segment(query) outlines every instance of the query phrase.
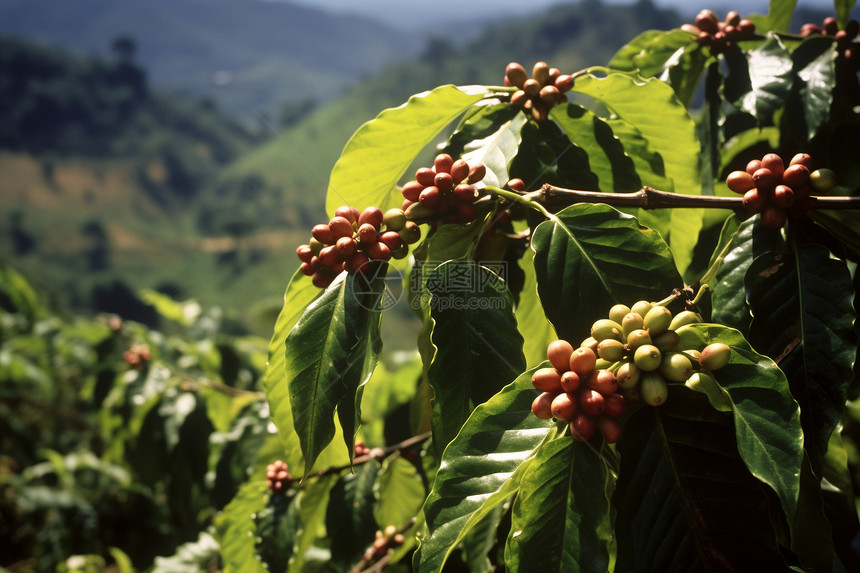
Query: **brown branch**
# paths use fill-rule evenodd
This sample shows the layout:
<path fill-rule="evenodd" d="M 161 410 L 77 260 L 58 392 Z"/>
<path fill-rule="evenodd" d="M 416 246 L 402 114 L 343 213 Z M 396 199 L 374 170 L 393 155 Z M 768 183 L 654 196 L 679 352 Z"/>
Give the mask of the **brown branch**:
<path fill-rule="evenodd" d="M 617 207 L 630 207 L 648 209 L 671 208 L 718 208 L 744 212 L 741 195 L 736 197 L 688 195 L 657 190 L 646 186 L 637 191 L 629 193 L 609 193 L 570 189 L 544 184 L 540 190 L 525 194 L 524 197 L 535 200 L 548 207 L 561 207 L 583 202 L 588 203 L 603 203 Z M 844 196 L 811 196 L 813 209 L 836 209 L 853 210 L 860 209 L 860 197 Z"/>
<path fill-rule="evenodd" d="M 320 470 L 313 474 L 308 475 L 307 478 L 320 477 L 331 474 L 338 473 L 342 471 L 367 462 L 373 459 L 383 459 L 396 452 L 403 450 L 426 440 L 431 436 L 431 432 L 425 432 L 425 433 L 417 435 L 385 448 L 372 448 L 368 454 L 355 457 L 352 464 L 338 466 L 334 466 Z"/>

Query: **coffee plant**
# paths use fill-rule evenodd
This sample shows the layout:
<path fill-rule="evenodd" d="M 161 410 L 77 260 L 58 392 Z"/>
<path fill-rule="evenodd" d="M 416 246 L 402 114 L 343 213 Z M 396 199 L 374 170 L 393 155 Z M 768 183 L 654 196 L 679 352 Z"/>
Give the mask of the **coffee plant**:
<path fill-rule="evenodd" d="M 356 131 L 330 174 L 326 206 L 330 222 L 317 225 L 296 252 L 301 266 L 289 281 L 258 392 L 233 390 L 210 373 L 204 382 L 173 372 L 160 336 L 111 352 L 126 365 L 118 378 L 89 388 L 107 434 L 119 436 L 90 464 L 121 484 L 123 474 L 106 470 L 111 463 L 146 483 L 141 504 L 166 499 L 170 526 L 160 528 L 173 555 L 156 559 L 155 569 L 213 568 L 228 571 L 860 571 L 860 523 L 856 504 L 860 408 L 855 370 L 858 341 L 854 292 L 860 258 L 860 89 L 853 1 L 835 0 L 835 17 L 789 34 L 795 1 L 771 0 L 768 15 L 703 12 L 681 29 L 645 32 L 620 49 L 607 65 L 563 72 L 544 62 L 499 69 L 499 85 L 443 85 L 383 111 Z M 420 324 L 413 355 L 383 349 L 383 321 L 405 305 Z M 184 440 L 198 440 L 199 473 L 174 479 L 163 475 Z M 19 489 L 54 472 L 60 481 L 76 478 L 69 457 L 52 456 L 43 469 L 19 476 Z M 123 540 L 86 549 L 90 556 L 140 566 Z M 193 415 L 205 430 L 183 432 Z M 213 356 L 198 347 L 200 366 Z"/>

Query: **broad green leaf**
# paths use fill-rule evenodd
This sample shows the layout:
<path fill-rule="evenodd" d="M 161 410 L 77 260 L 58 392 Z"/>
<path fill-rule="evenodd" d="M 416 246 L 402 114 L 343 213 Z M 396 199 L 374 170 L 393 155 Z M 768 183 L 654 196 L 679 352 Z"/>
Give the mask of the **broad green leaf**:
<path fill-rule="evenodd" d="M 770 500 L 758 481 L 750 475 L 737 452 L 731 415 L 715 411 L 703 396 L 682 386 L 671 385 L 668 400 L 658 408 L 644 407 L 630 417 L 624 427 L 624 434 L 617 446 L 621 462 L 615 497 L 618 556 L 615 571 L 787 571 L 769 520 Z"/>
<path fill-rule="evenodd" d="M 227 573 L 268 573 L 262 563 L 257 557 L 255 515 L 265 508 L 268 498 L 265 480 L 252 479 L 241 486 L 235 497 L 215 519 L 216 535 L 219 544 L 223 570 Z"/>
<path fill-rule="evenodd" d="M 381 340 L 379 336 L 380 302 L 384 281 L 378 277 L 366 278 L 362 275 L 346 274 L 344 279 L 334 283 L 308 307 L 287 337 L 284 350 L 286 376 L 289 386 L 289 397 L 294 427 L 306 460 L 304 475 L 310 473 L 315 461 L 332 440 L 335 434 L 334 414 L 337 409 L 348 451 L 351 455 L 354 437 L 355 399 L 359 386 L 366 382 L 371 373 L 381 347 Z"/>
<path fill-rule="evenodd" d="M 562 132 L 554 121 L 544 121 L 539 124 L 531 120 L 523 125 L 521 132 L 522 138 L 518 151 L 510 166 L 510 176 L 523 179 L 528 190 L 536 189 L 547 183 L 564 187 L 589 190 L 598 190 L 597 176 L 590 170 L 588 154 Z"/>
<path fill-rule="evenodd" d="M 834 0 L 834 4 L 837 20 L 841 29 L 844 29 L 849 20 L 851 11 L 856 4 L 856 0 Z"/>
<path fill-rule="evenodd" d="M 284 493 L 273 493 L 268 496 L 268 504 L 254 515 L 256 544 L 259 558 L 264 565 L 267 571 L 280 573 L 286 571 L 294 546 L 293 542 L 300 528 L 300 515 L 296 501 L 297 497 L 295 491 L 288 490 Z"/>
<path fill-rule="evenodd" d="M 339 477 L 333 474 L 317 478 L 307 483 L 299 493 L 296 501 L 299 511 L 300 527 L 295 536 L 292 556 L 289 561 L 287 571 L 291 573 L 302 573 L 305 569 L 306 555 L 323 531 L 330 492 Z"/>
<path fill-rule="evenodd" d="M 310 278 L 296 271 L 286 290 L 284 297 L 284 306 L 278 317 L 268 351 L 268 363 L 263 380 L 263 387 L 269 403 L 271 419 L 278 429 L 284 445 L 283 459 L 296 475 L 303 475 L 307 469 L 298 434 L 294 428 L 285 355 L 284 350 L 286 338 L 307 308 L 323 291 L 313 285 Z M 330 448 L 327 457 L 330 465 L 342 465 L 349 462 L 349 457 L 335 448 Z"/>
<path fill-rule="evenodd" d="M 484 107 L 476 113 L 464 119 L 463 123 L 450 139 L 446 151 L 454 157 L 461 157 L 471 165 L 482 163 L 487 167 L 487 173 L 482 181 L 484 185 L 502 187 L 508 180 L 508 166 L 518 151 L 521 138 L 521 130 L 526 118 L 519 108 L 505 104 Z"/>
<path fill-rule="evenodd" d="M 746 52 L 751 89 L 741 97 L 738 103 L 740 109 L 755 116 L 759 125 L 772 125 L 775 112 L 785 106 L 785 101 L 792 89 L 793 83 L 791 55 L 777 35 L 771 33 L 761 46 Z"/>
<path fill-rule="evenodd" d="M 518 331 L 513 311 L 513 300 L 505 284 L 497 275 L 486 268 L 469 261 L 449 261 L 432 270 L 426 277 L 426 287 L 431 295 L 429 306 L 434 325 L 431 340 L 436 349 L 435 357 L 428 370 L 428 377 L 433 390 L 433 441 L 438 453 L 456 435 L 475 407 L 488 399 L 525 369 L 525 360 L 522 353 L 523 341 Z"/>
<path fill-rule="evenodd" d="M 614 480 L 603 458 L 592 444 L 576 440 L 571 436 L 564 436 L 546 443 L 537 449 L 534 461 L 524 472 L 518 493 L 513 504 L 511 529 L 505 550 L 505 566 L 512 571 L 583 572 L 601 573 L 609 570 L 611 544 L 613 536 L 610 515 L 611 508 L 610 501 Z"/>
<path fill-rule="evenodd" d="M 794 52 L 794 58 L 796 62 L 799 54 L 806 47 L 811 45 L 816 47 L 820 54 L 797 72 L 798 77 L 804 82 L 800 90 L 807 132 L 807 139 L 811 140 L 818 133 L 820 128 L 829 121 L 834 88 L 836 84 L 836 64 L 837 51 L 833 46 L 833 42 L 826 38 L 812 38 Z"/>
<path fill-rule="evenodd" d="M 834 258 L 826 248 L 818 245 L 802 245 L 792 250 L 766 253 L 754 260 L 747 274 L 746 285 L 750 307 L 754 317 L 750 326 L 750 340 L 758 350 L 776 360 L 788 377 L 793 394 L 800 404 L 804 432 L 814 471 L 818 474 L 831 433 L 841 419 L 849 386 L 853 378 L 853 368 L 857 345 L 857 336 L 854 329 L 853 287 L 848 269 L 844 261 Z"/>
<path fill-rule="evenodd" d="M 344 474 L 331 490 L 329 503 L 326 514 L 326 532 L 331 545 L 332 557 L 334 561 L 351 565 L 358 561 L 364 551 L 373 542 L 377 528 L 374 519 L 374 488 L 380 468 L 379 464 L 374 458 L 354 468 L 354 472 Z"/>
<path fill-rule="evenodd" d="M 517 491 L 522 473 L 533 458 L 536 449 L 555 425 L 552 421 L 538 419 L 531 411 L 531 403 L 538 394 L 531 383 L 532 369 L 524 373 L 486 402 L 476 408 L 458 435 L 446 448 L 430 494 L 425 503 L 423 511 L 426 521 L 426 527 L 413 560 L 414 569 L 423 573 L 441 571 L 447 559 L 467 533 L 496 507 Z"/>
<path fill-rule="evenodd" d="M 778 234 L 769 232 L 757 224 L 758 218 L 754 217 L 740 223 L 735 217 L 726 221 L 720 241 L 719 253 L 713 257 L 711 267 L 717 269 L 715 273 L 704 279 L 712 290 L 712 321 L 738 329 L 743 333 L 747 333 L 751 319 L 750 311 L 746 300 L 744 282 L 747 271 L 755 257 L 781 245 L 782 241 Z"/>
<path fill-rule="evenodd" d="M 398 407 L 411 401 L 416 395 L 417 385 L 422 373 L 422 364 L 418 353 L 411 353 L 400 358 L 391 356 L 388 363 L 380 362 L 374 370 L 373 374 L 363 390 L 362 397 L 362 423 L 361 434 L 366 444 L 372 447 L 386 445 L 385 434 L 386 417 Z"/>
<path fill-rule="evenodd" d="M 351 205 L 361 209 L 373 205 L 384 209 L 401 204 L 402 198 L 392 191 L 418 153 L 446 127 L 469 107 L 485 96 L 481 93 L 467 93 L 455 86 L 447 85 L 411 97 L 406 103 L 398 107 L 384 110 L 374 119 L 361 126 L 349 140 L 331 173 L 326 201 L 326 212 L 332 215 L 338 206 Z"/>
<path fill-rule="evenodd" d="M 527 368 L 531 368 L 546 360 L 546 349 L 551 342 L 557 339 L 553 326 L 546 317 L 538 295 L 536 273 L 534 265 L 535 252 L 529 249 L 524 254 L 519 263 L 525 273 L 525 281 L 515 311 L 518 329 L 524 341 L 523 350 Z"/>
<path fill-rule="evenodd" d="M 797 0 L 770 0 L 768 15 L 771 30 L 780 31 L 788 31 L 792 16 L 794 12 Z"/>
<path fill-rule="evenodd" d="M 716 342 L 727 344 L 732 350 L 730 363 L 713 374 L 731 400 L 738 451 L 751 474 L 771 487 L 778 495 L 790 523 L 797 503 L 803 457 L 804 434 L 800 424 L 800 410 L 792 394 L 784 374 L 772 360 L 756 352 L 737 330 L 717 324 L 701 323 L 690 326 L 700 335 L 705 345 Z"/>
<path fill-rule="evenodd" d="M 835 211 L 820 210 L 813 212 L 812 217 L 816 222 L 824 227 L 844 244 L 846 249 L 852 253 L 854 261 L 860 257 L 860 215 L 855 211 Z"/>
<path fill-rule="evenodd" d="M 672 85 L 680 101 L 689 107 L 704 66 L 708 58 L 707 52 L 697 43 L 694 34 L 678 29 L 668 31 L 650 30 L 642 33 L 619 50 L 608 64 L 610 69 L 637 74 L 646 78 L 657 78 Z"/>
<path fill-rule="evenodd" d="M 578 204 L 560 211 L 553 220 L 543 222 L 535 229 L 531 245 L 535 253 L 534 265 L 537 275 L 538 292 L 546 315 L 560 338 L 577 343 L 587 337 L 594 321 L 605 316 L 612 305 L 621 302 L 629 305 L 640 299 L 661 300 L 683 285 L 667 246 L 657 233 L 640 226 L 635 218 L 602 204 Z"/>
<path fill-rule="evenodd" d="M 390 456 L 383 461 L 375 494 L 376 502 L 374 517 L 379 528 L 383 531 L 388 525 L 393 525 L 400 531 L 420 510 L 426 496 L 425 488 L 414 464 L 400 456 Z"/>
<path fill-rule="evenodd" d="M 662 190 L 695 195 L 701 194 L 700 171 L 700 159 L 701 147 L 697 137 L 695 123 L 670 86 L 656 79 L 645 79 L 600 68 L 591 68 L 591 73 L 578 78 L 573 90 L 597 100 L 638 131 L 651 149 L 658 154 L 662 160 L 669 186 Z M 692 259 L 692 253 L 702 226 L 703 211 L 696 209 L 675 209 L 670 212 L 670 223 L 659 228 L 672 249 L 680 272 L 684 272 Z M 646 174 L 640 169 L 639 175 L 644 184 L 648 184 Z M 594 74 L 606 74 L 604 78 Z"/>

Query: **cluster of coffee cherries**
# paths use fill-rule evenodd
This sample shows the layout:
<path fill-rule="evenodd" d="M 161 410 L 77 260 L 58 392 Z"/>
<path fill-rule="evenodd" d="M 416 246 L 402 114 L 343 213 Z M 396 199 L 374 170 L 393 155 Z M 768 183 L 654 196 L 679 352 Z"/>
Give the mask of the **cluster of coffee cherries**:
<path fill-rule="evenodd" d="M 372 206 L 360 211 L 351 205 L 336 208 L 335 215 L 328 224 L 319 224 L 313 227 L 310 242 L 297 247 L 296 252 L 301 261 L 300 272 L 311 277 L 314 285 L 321 288 L 327 287 L 339 273 L 345 270 L 350 273 L 363 273 L 369 268 L 371 263 L 403 258 L 408 255 L 408 245 L 419 241 L 421 233 L 418 224 L 407 219 L 403 210 L 394 208 L 384 213 L 378 207 Z"/>
<path fill-rule="evenodd" d="M 267 475 L 268 489 L 273 492 L 281 492 L 287 490 L 290 486 L 292 482 L 292 477 L 288 470 L 288 465 L 281 460 L 277 460 L 267 466 Z"/>
<path fill-rule="evenodd" d="M 576 438 L 585 441 L 591 439 L 599 429 L 606 443 L 614 443 L 621 437 L 622 427 L 616 418 L 627 412 L 625 398 L 618 392 L 619 388 L 615 373 L 608 369 L 597 368 L 598 356 L 592 348 L 584 346 L 575 349 L 568 341 L 560 339 L 552 342 L 547 349 L 547 356 L 552 366 L 537 369 L 532 376 L 532 383 L 541 393 L 532 402 L 532 412 L 540 419 L 555 418 L 569 423 L 570 432 Z"/>
<path fill-rule="evenodd" d="M 142 369 L 144 365 L 152 359 L 151 351 L 148 345 L 144 344 L 133 344 L 129 349 L 123 352 L 122 357 L 125 362 L 133 369 L 137 370 Z"/>
<path fill-rule="evenodd" d="M 630 307 L 624 304 L 613 305 L 607 318 L 597 320 L 592 326 L 590 337 L 583 341 L 582 346 L 594 349 L 599 359 L 598 367 L 608 368 L 614 373 L 621 391 L 627 400 L 640 400 L 651 406 L 663 405 L 668 397 L 668 383 L 683 383 L 698 372 L 710 372 L 726 366 L 731 356 L 731 348 L 722 343 L 704 344 L 691 325 L 700 321 L 699 315 L 687 309 L 674 315 L 667 307 L 640 299 Z"/>
<path fill-rule="evenodd" d="M 364 565 L 368 565 L 376 562 L 386 555 L 393 552 L 395 548 L 401 545 L 405 542 L 405 537 L 402 533 L 398 532 L 394 525 L 388 525 L 384 531 L 377 530 L 373 544 L 367 548 L 363 556 Z"/>
<path fill-rule="evenodd" d="M 769 229 L 777 229 L 783 226 L 788 216 L 799 217 L 815 207 L 815 203 L 810 192 L 827 193 L 836 185 L 835 173 L 828 169 L 812 170 L 812 159 L 807 153 L 799 153 L 794 156 L 786 167 L 781 157 L 775 153 L 768 153 L 760 159 L 751 160 L 743 171 L 737 170 L 728 174 L 726 182 L 730 190 L 743 195 L 743 205 L 746 211 L 752 214 L 760 213 L 762 225 Z"/>
<path fill-rule="evenodd" d="M 729 11 L 724 21 L 720 21 L 713 11 L 705 9 L 696 14 L 695 25 L 689 24 L 682 25 L 682 29 L 695 35 L 698 43 L 709 47 L 713 55 L 724 54 L 738 41 L 751 38 L 755 32 L 755 24 L 748 19 L 742 19 L 737 11 Z"/>
<path fill-rule="evenodd" d="M 850 20 L 846 25 L 845 30 L 840 30 L 836 18 L 831 16 L 824 19 L 821 26 L 811 23 L 807 23 L 802 26 L 800 32 L 801 36 L 806 37 L 814 35 L 824 35 L 833 37 L 836 42 L 839 54 L 856 66 L 860 66 L 860 47 L 854 41 L 860 31 L 860 23 L 855 20 Z"/>
<path fill-rule="evenodd" d="M 480 162 L 472 166 L 462 159 L 455 160 L 448 153 L 440 153 L 435 157 L 433 167 L 420 167 L 415 174 L 415 179 L 404 184 L 401 190 L 404 200 L 401 207 L 410 221 L 420 221 L 429 219 L 450 218 L 455 221 L 463 223 L 474 220 L 478 213 L 475 203 L 481 196 L 481 189 L 475 185 L 483 179 L 486 174 L 486 166 Z"/>
<path fill-rule="evenodd" d="M 562 74 L 558 68 L 550 68 L 546 62 L 540 61 L 534 64 L 531 79 L 526 70 L 521 64 L 514 62 L 509 63 L 506 68 L 504 82 L 506 86 L 514 86 L 519 88 L 511 97 L 511 104 L 522 107 L 536 121 L 540 122 L 546 120 L 550 109 L 554 106 L 567 100 L 564 92 L 570 91 L 574 84 L 574 77 L 568 74 Z"/>

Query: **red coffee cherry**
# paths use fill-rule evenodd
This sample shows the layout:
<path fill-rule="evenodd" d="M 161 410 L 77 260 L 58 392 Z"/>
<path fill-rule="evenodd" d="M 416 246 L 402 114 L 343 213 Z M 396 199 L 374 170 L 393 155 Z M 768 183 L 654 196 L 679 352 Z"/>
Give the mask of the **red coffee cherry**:
<path fill-rule="evenodd" d="M 341 258 L 345 260 L 356 252 L 357 248 L 357 244 L 351 236 L 348 237 L 344 236 L 337 240 L 335 247 Z"/>
<path fill-rule="evenodd" d="M 812 159 L 810 155 L 806 153 L 797 153 L 790 161 L 789 166 L 798 164 L 806 166 L 810 171 L 812 166 Z"/>
<path fill-rule="evenodd" d="M 571 344 L 565 340 L 559 339 L 550 343 L 547 349 L 547 358 L 556 370 L 561 373 L 569 370 L 571 356 L 574 350 Z"/>
<path fill-rule="evenodd" d="M 346 217 L 336 216 L 329 222 L 329 228 L 333 236 L 336 240 L 343 237 L 352 237 L 354 230 L 351 222 Z"/>
<path fill-rule="evenodd" d="M 414 202 L 418 201 L 419 196 L 421 191 L 426 187 L 416 180 L 407 183 L 401 188 L 401 193 L 405 199 L 409 201 Z"/>
<path fill-rule="evenodd" d="M 606 444 L 612 444 L 618 441 L 622 435 L 622 429 L 620 423 L 613 417 L 602 415 L 597 418 L 596 424 L 597 428 L 601 433 Z"/>
<path fill-rule="evenodd" d="M 434 184 L 440 191 L 444 193 L 452 189 L 454 184 L 454 179 L 450 173 L 442 172 L 444 173 L 437 173 L 434 178 Z"/>
<path fill-rule="evenodd" d="M 449 154 L 445 153 L 440 153 L 442 154 L 437 155 L 434 161 L 434 169 L 436 174 L 443 173 L 450 173 L 452 167 L 454 162 L 453 158 Z"/>
<path fill-rule="evenodd" d="M 619 387 L 615 374 L 608 370 L 599 369 L 594 371 L 586 380 L 586 386 L 591 389 L 597 391 L 602 395 L 607 396 L 617 391 Z"/>
<path fill-rule="evenodd" d="M 534 399 L 532 406 L 532 413 L 540 419 L 549 419 L 553 417 L 551 405 L 557 394 L 549 392 L 543 392 Z"/>
<path fill-rule="evenodd" d="M 762 167 L 762 162 L 758 159 L 754 159 L 749 161 L 745 168 L 745 170 L 748 174 L 753 175 L 756 171 Z"/>
<path fill-rule="evenodd" d="M 730 190 L 742 194 L 755 187 L 755 183 L 751 174 L 750 174 L 745 171 L 733 171 L 727 178 L 726 183 Z"/>
<path fill-rule="evenodd" d="M 335 216 L 339 216 L 345 218 L 351 223 L 356 223 L 360 214 L 357 208 L 350 206 L 339 206 L 335 211 Z"/>
<path fill-rule="evenodd" d="M 470 185 L 482 180 L 486 174 L 486 167 L 483 163 L 479 163 L 476 165 L 471 167 L 469 173 L 467 181 Z"/>
<path fill-rule="evenodd" d="M 378 231 L 382 223 L 384 214 L 380 208 L 375 206 L 370 206 L 360 213 L 357 223 L 360 227 L 365 224 L 370 224 Z"/>
<path fill-rule="evenodd" d="M 378 234 L 377 227 L 370 223 L 364 223 L 360 225 L 357 233 L 360 242 L 366 245 L 374 244 L 378 239 Z"/>
<path fill-rule="evenodd" d="M 532 382 L 535 388 L 543 392 L 552 392 L 557 393 L 562 391 L 561 380 L 561 376 L 555 368 L 548 367 L 546 368 L 541 368 L 535 371 L 532 377 Z"/>
<path fill-rule="evenodd" d="M 560 378 L 561 389 L 566 392 L 576 392 L 580 388 L 581 382 L 581 377 L 575 372 L 570 370 L 563 373 Z"/>
<path fill-rule="evenodd" d="M 624 415 L 628 409 L 627 403 L 622 395 L 618 393 L 613 393 L 605 396 L 605 404 L 604 415 L 616 417 Z"/>
<path fill-rule="evenodd" d="M 589 376 L 596 366 L 597 355 L 590 347 L 581 347 L 573 350 L 570 358 L 569 369 L 579 374 L 581 378 Z"/>
<path fill-rule="evenodd" d="M 416 172 L 416 181 L 423 186 L 431 186 L 434 184 L 434 180 L 436 173 L 433 169 L 425 167 L 421 167 Z"/>
<path fill-rule="evenodd" d="M 605 408 L 605 397 L 598 391 L 588 388 L 582 390 L 579 396 L 579 404 L 583 413 L 594 416 L 601 414 Z"/>
<path fill-rule="evenodd" d="M 442 199 L 442 195 L 437 187 L 433 186 L 429 186 L 424 188 L 419 195 L 418 201 L 419 199 L 420 204 L 430 209 L 435 209 L 440 203 Z"/>
<path fill-rule="evenodd" d="M 552 415 L 557 419 L 565 421 L 571 421 L 575 416 L 579 408 L 575 394 L 573 394 L 562 392 L 553 399 L 551 405 Z"/>
<path fill-rule="evenodd" d="M 297 247 L 296 252 L 300 260 L 304 263 L 309 263 L 314 255 L 309 245 L 304 244 Z"/>
<path fill-rule="evenodd" d="M 597 431 L 596 422 L 594 417 L 584 414 L 579 414 L 570 423 L 569 428 L 572 435 L 577 439 L 583 441 L 587 441 L 591 439 Z"/>
<path fill-rule="evenodd" d="M 810 178 L 810 172 L 808 167 L 802 163 L 793 163 L 784 171 L 782 179 L 783 183 L 794 189 L 799 187 L 808 183 Z"/>
<path fill-rule="evenodd" d="M 387 261 L 391 258 L 391 250 L 384 242 L 376 242 L 370 244 L 366 249 L 368 257 L 374 260 Z"/>
<path fill-rule="evenodd" d="M 333 244 L 336 240 L 331 230 L 327 224 L 317 224 L 312 229 L 312 235 L 315 239 L 324 244 L 329 245 Z"/>
<path fill-rule="evenodd" d="M 520 63 L 512 62 L 507 65 L 505 72 L 505 76 L 509 81 L 511 85 L 521 88 L 528 77 L 527 71 L 525 69 Z"/>
<path fill-rule="evenodd" d="M 781 180 L 784 172 L 784 165 L 783 161 L 779 155 L 774 153 L 769 153 L 762 157 L 762 167 L 770 170 L 777 182 Z"/>
<path fill-rule="evenodd" d="M 794 192 L 792 188 L 786 185 L 777 185 L 773 193 L 772 202 L 775 207 L 783 208 L 787 208 L 793 205 L 795 200 Z"/>
<path fill-rule="evenodd" d="M 748 191 L 744 194 L 742 203 L 747 212 L 755 214 L 761 212 L 764 207 L 767 203 L 767 196 L 763 194 L 756 188 L 755 188 Z"/>
<path fill-rule="evenodd" d="M 763 166 L 763 167 L 754 172 L 752 176 L 759 191 L 763 193 L 769 194 L 778 183 L 780 179 L 768 168 Z"/>

